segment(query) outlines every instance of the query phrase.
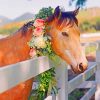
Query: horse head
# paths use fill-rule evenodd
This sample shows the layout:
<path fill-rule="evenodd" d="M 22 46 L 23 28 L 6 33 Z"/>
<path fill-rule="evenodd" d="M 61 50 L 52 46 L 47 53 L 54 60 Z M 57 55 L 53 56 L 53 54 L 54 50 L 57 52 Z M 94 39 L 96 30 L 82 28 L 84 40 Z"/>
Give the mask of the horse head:
<path fill-rule="evenodd" d="M 79 73 L 84 72 L 87 68 L 87 61 L 85 55 L 85 53 L 84 53 L 80 43 L 80 32 L 78 26 L 78 22 L 76 16 L 78 14 L 79 8 L 73 11 L 69 12 L 62 12 L 59 7 L 59 5 L 55 10 L 53 15 L 51 16 L 47 19 L 48 25 L 51 28 L 48 31 L 49 36 L 50 34 L 51 39 L 52 47 L 56 54 L 60 56 L 63 59 L 69 64 L 70 64 L 72 69 L 75 73 Z"/>

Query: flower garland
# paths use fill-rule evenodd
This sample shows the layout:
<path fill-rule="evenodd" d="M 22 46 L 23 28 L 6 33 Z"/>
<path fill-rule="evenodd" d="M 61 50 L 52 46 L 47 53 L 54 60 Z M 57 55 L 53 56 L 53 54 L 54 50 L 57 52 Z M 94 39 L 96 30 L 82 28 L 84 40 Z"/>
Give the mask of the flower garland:
<path fill-rule="evenodd" d="M 55 54 L 52 49 L 51 44 L 51 38 L 47 35 L 45 30 L 47 29 L 47 24 L 46 26 L 45 20 L 41 19 L 37 19 L 34 21 L 33 28 L 33 34 L 32 38 L 28 43 L 28 44 L 30 47 L 30 52 L 29 54 L 31 58 L 42 56 L 49 56 L 49 58 L 53 59 L 53 62 L 55 58 L 56 60 L 55 55 Z M 31 94 L 29 98 L 31 98 L 28 100 L 34 99 L 34 97 L 38 98 L 34 100 L 45 100 L 43 99 L 47 96 L 48 92 L 50 95 L 51 93 L 56 94 L 58 93 L 58 90 L 56 86 L 55 72 L 55 68 L 53 68 L 51 69 L 50 70 L 43 73 L 37 76 L 38 83 L 39 83 L 37 88 L 31 92 Z"/>
<path fill-rule="evenodd" d="M 31 58 L 38 56 L 36 57 L 41 56 L 43 56 L 44 54 L 44 56 L 49 54 L 50 55 L 54 54 L 54 53 L 51 47 L 51 41 L 50 43 L 51 38 L 46 34 L 45 33 L 46 27 L 47 29 L 45 21 L 42 19 L 37 19 L 34 21 L 33 28 L 34 29 L 32 39 L 28 42 L 28 46 L 29 45 L 31 49 L 30 48 L 30 53 L 29 54 Z"/>

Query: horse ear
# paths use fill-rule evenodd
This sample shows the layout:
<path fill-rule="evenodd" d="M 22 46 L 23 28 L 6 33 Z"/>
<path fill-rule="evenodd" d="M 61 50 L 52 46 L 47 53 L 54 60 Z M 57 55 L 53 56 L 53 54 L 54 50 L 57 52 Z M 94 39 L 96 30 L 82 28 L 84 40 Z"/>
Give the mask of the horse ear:
<path fill-rule="evenodd" d="M 73 14 L 76 16 L 78 14 L 80 7 L 79 7 L 73 11 Z"/>
<path fill-rule="evenodd" d="M 55 9 L 54 13 L 54 17 L 57 18 L 60 16 L 61 12 L 60 7 L 58 5 Z"/>

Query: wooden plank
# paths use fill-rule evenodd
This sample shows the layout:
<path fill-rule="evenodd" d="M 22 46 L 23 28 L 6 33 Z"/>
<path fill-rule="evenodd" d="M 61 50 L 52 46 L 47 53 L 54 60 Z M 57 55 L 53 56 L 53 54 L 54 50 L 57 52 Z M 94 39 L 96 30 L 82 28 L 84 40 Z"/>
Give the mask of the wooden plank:
<path fill-rule="evenodd" d="M 96 64 L 93 65 L 89 68 L 83 73 L 79 75 L 73 79 L 69 81 L 68 88 L 68 93 L 70 93 L 79 86 L 86 80 L 95 73 L 97 68 Z"/>
<path fill-rule="evenodd" d="M 96 85 L 96 82 L 94 81 L 86 81 L 82 83 L 78 88 L 90 88 L 95 85 Z"/>
<path fill-rule="evenodd" d="M 40 57 L 38 58 L 29 60 L 18 63 L 11 65 L 0 68 L 0 93 L 1 93 L 15 86 L 19 83 L 23 82 L 33 77 L 37 76 L 37 75 L 50 69 L 49 62 L 48 58 L 46 57 Z"/>
<path fill-rule="evenodd" d="M 95 94 L 95 100 L 100 100 L 100 42 L 99 40 L 98 50 L 96 52 L 96 60 L 97 66 L 96 77 L 95 75 L 96 79 L 97 85 L 97 90 Z"/>
<path fill-rule="evenodd" d="M 52 100 L 52 96 L 48 96 L 45 100 Z M 55 100 L 56 100 L 56 99 L 55 98 Z"/>
<path fill-rule="evenodd" d="M 56 100 L 68 100 L 68 74 L 67 65 L 65 61 L 62 61 L 61 65 L 56 67 L 56 73 L 57 77 L 56 75 L 58 82 L 57 81 L 58 84 L 59 89 L 60 88 L 56 97 Z"/>
<path fill-rule="evenodd" d="M 80 37 L 81 43 L 86 43 L 89 42 L 87 43 L 92 42 L 100 41 L 100 34 L 98 33 L 94 34 L 82 34 Z"/>
<path fill-rule="evenodd" d="M 57 95 L 52 95 L 47 97 L 45 100 L 68 100 L 68 94 L 67 87 L 66 87 L 68 84 L 67 85 L 68 81 L 68 73 L 67 66 L 68 66 L 65 61 L 64 61 L 60 58 L 59 57 L 59 61 L 57 65 L 57 67 L 51 60 L 50 62 L 50 66 L 56 66 L 56 72 L 57 86 L 60 88 Z"/>
<path fill-rule="evenodd" d="M 96 86 L 94 86 L 90 89 L 89 90 L 80 100 L 90 100 L 91 97 L 95 94 L 96 90 Z"/>
<path fill-rule="evenodd" d="M 52 96 L 48 96 L 45 100 L 57 100 L 55 95 L 50 95 Z"/>

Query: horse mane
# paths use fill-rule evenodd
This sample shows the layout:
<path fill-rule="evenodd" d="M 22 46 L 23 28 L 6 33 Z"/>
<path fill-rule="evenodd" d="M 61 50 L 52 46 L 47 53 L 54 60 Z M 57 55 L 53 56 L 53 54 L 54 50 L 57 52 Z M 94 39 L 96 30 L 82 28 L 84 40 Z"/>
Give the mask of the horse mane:
<path fill-rule="evenodd" d="M 52 22 L 54 19 L 58 19 L 57 24 L 59 26 L 62 25 L 63 21 L 65 24 L 64 25 L 66 24 L 66 25 L 70 25 L 73 26 L 74 23 L 78 26 L 78 21 L 77 18 L 75 17 L 75 14 L 73 12 L 62 12 L 60 11 L 60 14 L 58 14 L 59 13 L 57 10 L 53 15 L 50 16 L 50 17 L 48 17 L 48 19 L 46 20 L 49 23 Z M 59 9 L 59 8 L 58 8 Z M 67 23 L 68 22 L 68 23 Z M 67 24 L 66 23 L 67 23 Z"/>
<path fill-rule="evenodd" d="M 33 20 L 31 21 L 30 21 L 23 25 L 18 31 L 21 31 L 23 37 L 24 36 L 25 36 L 27 32 L 28 28 L 32 27 L 34 22 Z"/>

